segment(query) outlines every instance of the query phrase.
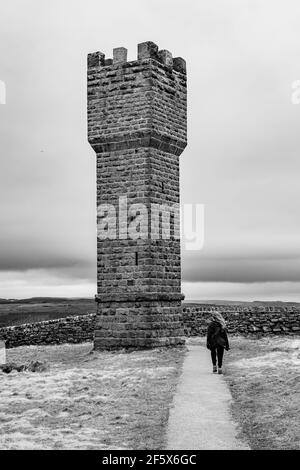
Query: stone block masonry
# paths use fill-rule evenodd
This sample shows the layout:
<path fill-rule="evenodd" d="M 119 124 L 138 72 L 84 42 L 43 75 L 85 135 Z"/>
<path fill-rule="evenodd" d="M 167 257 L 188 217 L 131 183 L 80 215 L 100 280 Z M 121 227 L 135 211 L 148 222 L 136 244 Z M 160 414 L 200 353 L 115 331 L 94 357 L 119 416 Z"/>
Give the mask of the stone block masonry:
<path fill-rule="evenodd" d="M 185 61 L 181 58 L 174 58 L 168 50 L 159 51 L 157 45 L 152 42 L 139 43 L 137 59 L 127 63 L 127 50 L 123 47 L 113 49 L 113 59 L 105 59 L 103 52 L 88 54 L 88 141 L 96 153 L 97 169 L 97 207 L 106 204 L 115 206 L 117 219 L 120 213 L 119 200 L 126 195 L 127 205 L 142 204 L 150 213 L 152 204 L 167 204 L 171 206 L 179 204 L 179 157 L 187 144 L 187 102 Z M 146 238 L 131 239 L 119 230 L 116 239 L 97 238 L 97 294 L 96 299 L 98 306 L 94 342 L 95 349 L 140 348 L 184 344 L 181 302 L 181 273 L 180 240 L 173 235 L 179 221 L 175 218 L 170 239 L 152 239 L 150 230 Z M 125 221 L 130 224 L 130 213 Z M 102 217 L 98 216 L 98 225 Z"/>

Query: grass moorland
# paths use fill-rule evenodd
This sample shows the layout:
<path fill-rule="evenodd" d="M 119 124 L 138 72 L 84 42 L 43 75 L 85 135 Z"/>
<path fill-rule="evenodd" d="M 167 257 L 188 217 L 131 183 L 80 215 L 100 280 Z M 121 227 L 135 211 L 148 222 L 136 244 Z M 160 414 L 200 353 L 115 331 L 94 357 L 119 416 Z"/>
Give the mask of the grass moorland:
<path fill-rule="evenodd" d="M 0 328 L 3 327 L 28 323 L 32 323 L 66 317 L 76 315 L 82 315 L 96 312 L 96 304 L 94 299 L 64 299 L 53 302 L 49 298 L 49 301 L 42 301 L 34 300 L 31 302 L 26 302 L 0 303 Z"/>
<path fill-rule="evenodd" d="M 181 370 L 186 349 L 158 349 L 150 351 L 136 351 L 131 353 L 93 352 L 90 344 L 39 347 L 35 346 L 7 349 L 7 361 L 23 364 L 36 359 L 49 362 L 49 370 L 43 373 L 13 372 L 8 375 L 0 373 L 1 386 L 0 393 L 0 449 L 164 449 L 166 428 L 169 411 Z M 247 441 L 252 449 L 300 449 L 300 337 L 273 337 L 258 339 L 231 337 L 231 351 L 225 354 L 225 377 L 233 397 L 232 410 L 233 417 L 239 424 L 242 439 Z M 205 338 L 191 339 L 205 344 Z"/>
<path fill-rule="evenodd" d="M 19 364 L 25 364 L 32 360 L 47 361 L 49 365 L 49 370 L 41 373 L 25 372 L 12 372 L 8 375 L 0 372 L 0 449 L 163 449 L 165 445 L 165 434 L 169 411 L 180 372 L 186 348 L 178 348 L 135 351 L 130 353 L 92 352 L 92 343 L 78 345 L 67 345 L 39 347 L 35 346 L 21 347 L 7 350 L 7 361 Z"/>
<path fill-rule="evenodd" d="M 271 337 L 254 340 L 238 337 L 231 339 L 231 349 L 226 356 L 226 373 L 224 377 L 230 387 L 233 398 L 232 412 L 235 419 L 240 425 L 242 436 L 250 445 L 251 449 L 267 449 L 300 450 L 300 337 Z"/>

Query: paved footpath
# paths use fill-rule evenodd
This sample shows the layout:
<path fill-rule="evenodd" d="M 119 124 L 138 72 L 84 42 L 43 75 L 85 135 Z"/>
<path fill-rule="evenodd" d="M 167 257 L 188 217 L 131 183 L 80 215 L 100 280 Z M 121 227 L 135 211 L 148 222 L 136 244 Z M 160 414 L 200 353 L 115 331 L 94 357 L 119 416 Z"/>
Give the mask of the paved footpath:
<path fill-rule="evenodd" d="M 213 374 L 209 351 L 205 347 L 200 345 L 190 344 L 183 366 L 183 370 L 170 413 L 167 434 L 167 450 L 234 450 L 249 449 L 245 443 L 237 439 L 237 427 L 230 414 L 230 406 L 232 398 L 228 387 L 222 375 Z"/>

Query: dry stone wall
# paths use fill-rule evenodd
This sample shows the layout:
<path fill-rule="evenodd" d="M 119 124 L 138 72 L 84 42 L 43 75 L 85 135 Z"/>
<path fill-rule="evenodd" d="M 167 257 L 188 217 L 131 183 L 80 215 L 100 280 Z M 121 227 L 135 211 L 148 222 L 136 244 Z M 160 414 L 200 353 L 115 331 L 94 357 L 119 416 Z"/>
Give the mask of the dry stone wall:
<path fill-rule="evenodd" d="M 205 335 L 212 310 L 216 309 L 221 310 L 227 321 L 229 334 L 257 337 L 275 335 L 300 335 L 300 309 L 294 308 L 237 308 L 206 306 L 198 307 L 183 306 L 183 324 L 185 336 L 200 336 Z M 28 345 L 42 345 L 89 342 L 93 341 L 97 315 L 89 314 L 31 324 L 20 325 L 0 329 L 0 340 L 6 340 L 6 348 Z M 148 321 L 153 321 L 154 331 L 162 330 L 163 338 L 158 333 L 151 338 L 156 346 L 165 345 L 165 332 L 167 328 L 163 314 L 155 313 L 158 307 L 153 307 L 149 304 L 134 305 L 131 308 L 141 309 L 132 314 L 141 315 L 138 319 L 132 315 L 132 329 L 131 334 L 138 340 L 141 335 L 140 331 L 144 331 L 144 335 L 148 334 L 148 324 L 143 322 L 145 318 L 141 307 L 147 309 Z M 122 309 L 130 308 L 127 302 L 124 307 L 119 307 L 118 316 L 115 320 L 114 327 L 118 327 L 121 332 L 120 339 L 120 346 L 127 347 L 126 336 L 126 331 L 128 327 L 128 312 Z M 99 342 L 105 340 L 106 345 L 112 337 L 110 332 L 111 324 L 95 333 Z M 175 318 L 171 319 L 174 328 L 182 328 L 182 324 L 176 323 L 178 305 L 174 305 Z M 170 333 L 168 345 L 176 345 L 173 341 Z M 122 344 L 122 329 L 125 340 Z"/>
<path fill-rule="evenodd" d="M 186 336 L 192 336 L 205 335 L 212 311 L 217 310 L 221 312 L 227 323 L 228 332 L 231 334 L 239 334 L 245 336 L 251 336 L 278 335 L 283 334 L 296 335 L 300 334 L 300 308 L 270 307 L 245 307 L 235 306 L 231 307 L 225 306 L 201 305 L 194 307 L 183 306 L 184 331 Z"/>
<path fill-rule="evenodd" d="M 90 314 L 86 315 L 74 316 L 36 323 L 13 326 L 4 328 L 0 328 L 0 339 L 5 341 L 7 349 L 8 348 L 27 345 L 45 345 L 71 343 L 78 343 L 92 341 L 95 327 L 95 314 Z"/>

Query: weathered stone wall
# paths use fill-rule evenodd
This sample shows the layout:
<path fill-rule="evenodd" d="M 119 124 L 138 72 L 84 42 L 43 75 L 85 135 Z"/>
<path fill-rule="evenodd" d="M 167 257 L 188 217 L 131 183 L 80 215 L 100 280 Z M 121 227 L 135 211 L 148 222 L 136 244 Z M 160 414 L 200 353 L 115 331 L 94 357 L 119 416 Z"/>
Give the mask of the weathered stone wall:
<path fill-rule="evenodd" d="M 95 327 L 95 314 L 87 314 L 89 315 L 74 316 L 36 323 L 13 326 L 4 328 L 0 328 L 0 339 L 5 340 L 7 349 L 9 348 L 26 345 L 41 345 L 71 343 L 79 343 L 88 341 L 92 341 Z"/>
<path fill-rule="evenodd" d="M 107 204 L 113 207 L 111 213 L 98 211 L 98 216 L 97 265 L 97 288 L 98 314 L 96 324 L 95 347 L 101 349 L 112 349 L 124 346 L 133 347 L 151 347 L 159 345 L 180 344 L 184 343 L 181 313 L 181 276 L 179 231 L 179 157 L 187 143 L 187 105 L 185 60 L 173 57 L 169 51 L 161 50 L 152 42 L 138 44 L 138 59 L 127 63 L 127 50 L 123 48 L 113 49 L 113 59 L 105 59 L 105 55 L 99 52 L 88 55 L 88 139 L 96 154 L 97 162 L 97 207 Z M 155 224 L 159 237 L 151 236 L 151 211 L 154 204 L 165 205 L 160 211 L 159 222 Z M 172 206 L 170 237 L 164 239 L 161 234 L 166 225 L 162 220 L 162 215 L 168 216 L 166 206 Z M 147 224 L 141 223 L 139 235 L 135 239 L 129 231 L 132 226 L 134 232 L 142 217 L 145 221 L 145 208 Z M 110 233 L 110 238 L 105 238 L 104 226 Z M 122 202 L 118 198 L 127 196 Z"/>
<path fill-rule="evenodd" d="M 274 335 L 300 335 L 300 309 L 292 308 L 267 308 L 215 307 L 210 305 L 195 307 L 183 307 L 183 319 L 185 336 L 192 336 L 205 335 L 212 310 L 216 308 L 221 311 L 227 321 L 229 333 L 256 337 Z M 25 345 L 42 345 L 87 342 L 93 341 L 97 316 L 92 314 L 30 324 L 20 325 L 0 329 L 0 340 L 6 340 L 6 347 L 10 348 Z M 165 340 L 165 333 L 168 329 L 164 322 L 163 315 L 157 312 L 159 308 L 155 302 L 148 304 L 134 305 L 138 310 L 129 317 L 127 312 L 122 309 L 129 308 L 127 302 L 125 307 L 119 307 L 118 316 L 113 326 L 120 330 L 120 347 L 127 347 L 126 332 L 130 325 L 132 329 L 131 334 L 139 342 L 140 337 L 142 348 L 144 337 L 140 335 L 149 334 L 148 324 L 142 321 L 146 318 L 142 308 L 147 309 L 146 317 L 151 316 L 148 320 L 153 322 L 153 330 L 157 334 L 151 338 L 156 346 L 166 345 Z M 103 329 L 95 332 L 98 341 L 108 341 L 112 338 L 110 330 L 111 326 L 104 323 Z M 173 306 L 175 313 L 175 318 L 171 318 L 174 328 L 182 328 L 182 326 L 176 323 L 178 304 Z M 169 337 L 169 345 L 174 345 L 172 333 Z M 128 324 L 128 318 L 132 318 L 132 324 Z M 125 342 L 121 342 L 124 334 Z M 141 315 L 136 319 L 134 315 Z M 162 332 L 163 338 L 158 334 Z"/>
<path fill-rule="evenodd" d="M 186 336 L 190 336 L 205 335 L 212 311 L 217 310 L 221 312 L 227 323 L 227 329 L 230 334 L 238 334 L 246 336 L 257 336 L 279 334 L 300 334 L 300 309 L 295 308 L 275 307 L 245 307 L 235 306 L 229 307 L 225 306 L 199 305 L 199 307 L 183 307 L 184 329 Z"/>

